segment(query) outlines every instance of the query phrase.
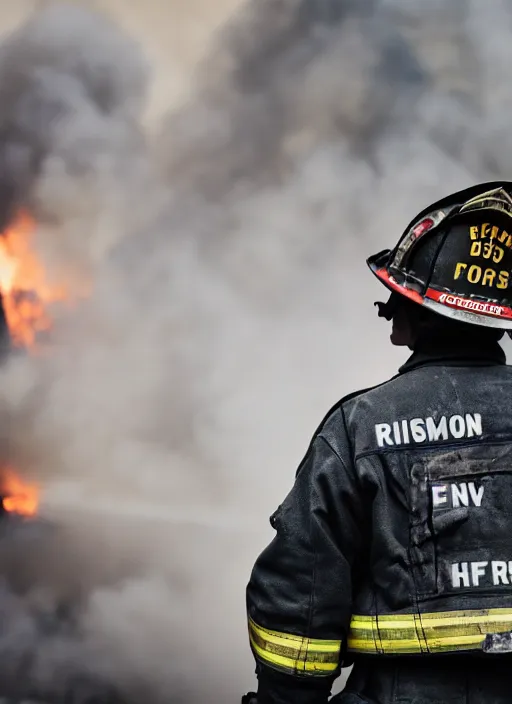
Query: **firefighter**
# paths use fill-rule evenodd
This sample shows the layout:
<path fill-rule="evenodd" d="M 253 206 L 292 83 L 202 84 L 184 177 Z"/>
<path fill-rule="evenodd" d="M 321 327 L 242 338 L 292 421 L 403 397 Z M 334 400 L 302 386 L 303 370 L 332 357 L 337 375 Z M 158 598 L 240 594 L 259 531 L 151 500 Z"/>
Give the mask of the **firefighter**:
<path fill-rule="evenodd" d="M 391 292 L 388 302 L 378 304 L 380 316 L 392 321 L 391 343 L 411 348 L 412 354 L 394 377 L 376 387 L 348 395 L 333 407 L 321 423 L 297 472 L 293 488 L 269 520 L 276 536 L 255 562 L 247 589 L 248 629 L 258 677 L 258 693 L 249 693 L 242 701 L 261 704 L 326 704 L 340 669 L 354 664 L 343 692 L 330 700 L 343 703 L 502 704 L 512 701 L 512 438 L 512 372 L 499 341 L 512 324 L 512 181 L 480 184 L 437 201 L 414 218 L 393 250 L 385 250 L 368 259 L 369 268 Z"/>

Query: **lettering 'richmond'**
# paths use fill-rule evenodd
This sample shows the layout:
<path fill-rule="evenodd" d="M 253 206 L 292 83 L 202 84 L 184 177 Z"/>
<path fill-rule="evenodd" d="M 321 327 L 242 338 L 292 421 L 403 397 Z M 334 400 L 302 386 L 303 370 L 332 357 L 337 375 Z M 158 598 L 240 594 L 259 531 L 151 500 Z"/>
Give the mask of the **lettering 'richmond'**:
<path fill-rule="evenodd" d="M 436 442 L 445 440 L 467 438 L 482 435 L 482 420 L 480 414 L 467 413 L 463 415 L 456 414 L 448 417 L 443 415 L 437 421 L 433 417 L 406 419 L 400 420 L 389 423 L 380 423 L 375 425 L 375 431 L 378 447 L 393 446 L 415 443 Z"/>

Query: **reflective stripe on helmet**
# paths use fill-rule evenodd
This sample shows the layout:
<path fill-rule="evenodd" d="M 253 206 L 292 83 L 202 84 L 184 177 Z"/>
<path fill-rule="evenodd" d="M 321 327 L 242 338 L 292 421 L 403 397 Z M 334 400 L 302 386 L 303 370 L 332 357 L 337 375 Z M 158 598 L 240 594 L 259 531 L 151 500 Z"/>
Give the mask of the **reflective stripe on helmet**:
<path fill-rule="evenodd" d="M 441 308 L 464 312 L 467 317 L 472 316 L 474 320 L 470 321 L 484 326 L 510 328 L 512 324 L 512 308 L 501 304 L 483 301 L 437 290 L 429 286 L 423 296 L 415 290 L 399 283 L 383 268 L 374 270 L 375 275 L 390 289 L 419 304 L 428 306 L 429 302 Z M 449 312 L 443 314 L 450 316 Z"/>
<path fill-rule="evenodd" d="M 510 634 L 512 630 L 512 608 L 490 609 L 414 614 L 386 615 L 372 616 L 356 615 L 352 617 L 348 642 L 348 652 L 372 654 L 409 654 L 453 652 L 472 650 L 487 650 L 489 638 L 498 634 Z"/>
<path fill-rule="evenodd" d="M 263 663 L 277 669 L 290 674 L 316 676 L 325 676 L 334 674 L 338 668 L 340 659 L 341 641 L 314 639 L 271 630 L 261 627 L 249 618 L 249 634 L 251 644 L 255 657 Z"/>

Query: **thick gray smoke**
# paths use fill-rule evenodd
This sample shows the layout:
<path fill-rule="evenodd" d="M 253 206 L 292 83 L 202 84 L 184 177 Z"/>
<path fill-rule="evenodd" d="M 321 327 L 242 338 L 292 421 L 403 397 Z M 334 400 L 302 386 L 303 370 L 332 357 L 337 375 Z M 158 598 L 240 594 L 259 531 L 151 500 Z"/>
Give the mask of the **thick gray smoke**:
<path fill-rule="evenodd" d="M 499 0 L 435 2 L 388 0 L 260 0 L 247 3 L 220 32 L 194 77 L 189 102 L 166 117 L 155 137 L 146 135 L 142 119 L 149 69 L 134 43 L 103 18 L 73 7 L 55 6 L 41 12 L 0 46 L 0 214 L 7 220 L 18 207 L 28 207 L 37 217 L 36 247 L 53 282 L 68 287 L 76 307 L 55 306 L 53 334 L 39 356 L 14 356 L 0 374 L 1 439 L 4 456 L 44 489 L 45 531 L 27 529 L 0 541 L 0 554 L 6 580 L 0 591 L 0 659 L 13 679 L 22 668 L 29 684 L 62 694 L 74 676 L 112 683 L 131 702 L 235 701 L 253 681 L 244 620 L 244 589 L 253 559 L 272 535 L 266 519 L 290 487 L 296 467 L 320 418 L 342 395 L 390 376 L 403 356 L 388 348 L 386 325 L 375 318 L 372 301 L 384 295 L 365 268 L 365 257 L 393 242 L 416 211 L 447 192 L 481 180 L 507 176 L 512 150 L 507 119 L 512 98 L 507 71 L 512 55 L 509 37 L 512 10 Z"/>

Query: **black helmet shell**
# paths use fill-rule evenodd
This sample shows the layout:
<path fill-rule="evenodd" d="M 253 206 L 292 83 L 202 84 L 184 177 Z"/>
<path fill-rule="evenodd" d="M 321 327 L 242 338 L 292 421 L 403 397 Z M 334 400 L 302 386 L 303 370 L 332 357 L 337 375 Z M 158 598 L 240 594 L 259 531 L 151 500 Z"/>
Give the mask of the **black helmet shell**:
<path fill-rule="evenodd" d="M 448 196 L 425 209 L 411 222 L 393 250 L 384 250 L 370 257 L 367 262 L 374 274 L 391 290 L 442 315 L 477 325 L 508 329 L 512 328 L 512 182 L 500 181 L 480 184 Z"/>

